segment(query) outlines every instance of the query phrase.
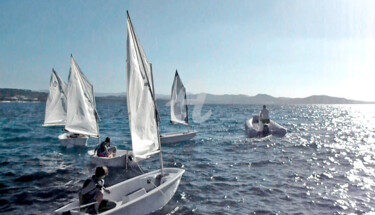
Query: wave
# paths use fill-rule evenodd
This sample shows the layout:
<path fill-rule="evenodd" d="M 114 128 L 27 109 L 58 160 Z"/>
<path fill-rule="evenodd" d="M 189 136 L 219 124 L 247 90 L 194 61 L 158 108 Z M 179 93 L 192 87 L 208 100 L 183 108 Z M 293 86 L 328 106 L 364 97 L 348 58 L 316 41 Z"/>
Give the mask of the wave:
<path fill-rule="evenodd" d="M 32 130 L 30 129 L 32 128 L 19 128 L 15 127 L 7 128 L 9 127 L 4 127 L 1 129 L 3 132 L 10 133 L 26 133 Z"/>
<path fill-rule="evenodd" d="M 16 182 L 25 182 L 38 181 L 42 179 L 48 178 L 52 178 L 58 173 L 49 173 L 41 171 L 40 172 L 36 172 L 31 174 L 21 176 L 13 180 Z"/>

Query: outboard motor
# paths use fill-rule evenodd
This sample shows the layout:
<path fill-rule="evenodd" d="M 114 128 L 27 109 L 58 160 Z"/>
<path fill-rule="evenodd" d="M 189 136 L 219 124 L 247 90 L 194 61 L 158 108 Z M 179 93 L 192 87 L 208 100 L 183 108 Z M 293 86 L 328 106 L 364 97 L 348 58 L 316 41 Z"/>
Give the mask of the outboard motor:
<path fill-rule="evenodd" d="M 270 132 L 269 128 L 267 124 L 264 124 L 263 127 L 262 135 L 265 136 L 269 135 L 270 133 Z"/>

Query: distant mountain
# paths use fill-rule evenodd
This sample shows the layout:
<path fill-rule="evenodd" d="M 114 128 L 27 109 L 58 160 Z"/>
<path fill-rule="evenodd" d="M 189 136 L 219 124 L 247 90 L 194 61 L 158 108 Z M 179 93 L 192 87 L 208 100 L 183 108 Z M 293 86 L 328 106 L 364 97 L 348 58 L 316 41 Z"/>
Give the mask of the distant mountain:
<path fill-rule="evenodd" d="M 366 102 L 354 100 L 350 100 L 343 98 L 333 97 L 322 95 L 314 95 L 304 98 L 300 98 L 290 99 L 292 100 L 288 103 L 299 104 L 358 104 L 375 103 L 375 102 Z"/>
<path fill-rule="evenodd" d="M 126 92 L 114 93 L 102 93 L 98 92 L 100 93 L 95 93 L 95 96 L 98 97 L 126 97 Z M 170 95 L 158 94 L 156 96 L 157 99 L 163 99 L 161 100 L 170 99 Z"/>
<path fill-rule="evenodd" d="M 102 93 L 98 92 L 100 93 L 95 93 L 95 96 L 98 97 L 114 96 L 121 96 L 119 97 L 123 96 L 123 98 L 126 94 L 126 92 L 114 93 Z"/>
<path fill-rule="evenodd" d="M 46 101 L 46 99 L 49 93 L 34 91 L 22 89 L 14 89 L 4 88 L 0 88 L 0 101 L 9 101 L 28 102 L 37 102 Z"/>
<path fill-rule="evenodd" d="M 36 91 L 29 90 L 25 89 L 16 89 L 4 88 L 0 88 L 0 102 L 44 102 L 47 100 L 48 94 L 48 90 Z M 125 103 L 126 101 L 126 95 L 125 91 L 120 93 L 97 93 L 95 97 L 97 103 Z M 163 100 L 169 100 L 170 96 L 164 95 L 157 95 L 157 100 L 162 100 L 159 102 L 168 102 Z"/>
<path fill-rule="evenodd" d="M 375 104 L 375 102 L 366 102 L 354 100 L 344 99 L 346 98 L 333 97 L 322 95 L 315 95 L 304 98 L 273 97 L 269 95 L 263 94 L 258 94 L 254 96 L 240 95 L 217 95 L 202 93 L 198 94 L 192 94 L 188 95 L 188 104 L 197 104 L 201 103 L 210 104 Z"/>
<path fill-rule="evenodd" d="M 205 93 L 201 93 L 197 94 L 187 94 L 188 104 L 375 104 L 375 102 L 366 102 L 322 95 L 315 95 L 304 98 L 275 97 L 264 94 L 258 94 L 254 96 L 242 95 L 232 95 L 228 94 L 220 95 L 216 95 Z M 0 101 L 42 102 L 46 101 L 48 94 L 47 92 L 43 92 L 20 89 L 16 89 L 0 88 Z M 99 93 L 95 96 L 98 103 L 102 102 L 109 103 L 118 103 L 116 102 L 125 103 L 126 101 L 126 93 Z M 170 95 L 157 94 L 156 96 L 159 103 L 165 103 L 169 101 Z"/>

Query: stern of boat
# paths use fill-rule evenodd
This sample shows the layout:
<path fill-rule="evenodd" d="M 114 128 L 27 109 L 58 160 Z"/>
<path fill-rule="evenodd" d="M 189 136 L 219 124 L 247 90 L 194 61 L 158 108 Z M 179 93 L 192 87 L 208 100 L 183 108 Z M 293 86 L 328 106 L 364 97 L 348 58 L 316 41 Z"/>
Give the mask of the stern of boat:
<path fill-rule="evenodd" d="M 165 206 L 169 202 L 176 192 L 180 183 L 183 174 L 186 170 L 175 168 L 164 168 L 164 177 L 160 177 L 161 172 L 158 170 L 135 177 L 107 188 L 112 192 L 109 194 L 105 193 L 104 198 L 116 203 L 116 207 L 109 211 L 102 213 L 105 214 L 148 214 L 158 210 Z"/>
<path fill-rule="evenodd" d="M 129 163 L 128 157 L 132 155 L 132 152 L 127 150 L 117 150 L 116 155 L 115 157 L 110 157 L 112 158 L 106 157 L 99 157 L 95 154 L 94 153 L 95 150 L 91 150 L 87 152 L 90 156 L 90 162 L 96 165 L 97 166 L 104 166 L 102 165 L 109 167 L 126 167 L 128 161 Z"/>
<path fill-rule="evenodd" d="M 87 146 L 87 142 L 89 137 L 85 135 L 81 135 L 75 136 L 71 133 L 65 133 L 58 136 L 59 140 L 62 145 L 69 148 L 71 147 L 78 146 Z"/>

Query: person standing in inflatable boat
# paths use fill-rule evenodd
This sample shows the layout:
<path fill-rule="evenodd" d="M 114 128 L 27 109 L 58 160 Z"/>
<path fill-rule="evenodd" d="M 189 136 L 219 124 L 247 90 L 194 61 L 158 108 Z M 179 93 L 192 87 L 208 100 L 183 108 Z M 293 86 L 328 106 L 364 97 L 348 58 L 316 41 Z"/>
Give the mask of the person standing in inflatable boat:
<path fill-rule="evenodd" d="M 269 124 L 270 122 L 269 116 L 269 112 L 266 108 L 266 105 L 263 105 L 263 109 L 260 111 L 259 116 L 259 130 L 262 131 L 263 129 L 263 125 L 265 124 Z"/>

